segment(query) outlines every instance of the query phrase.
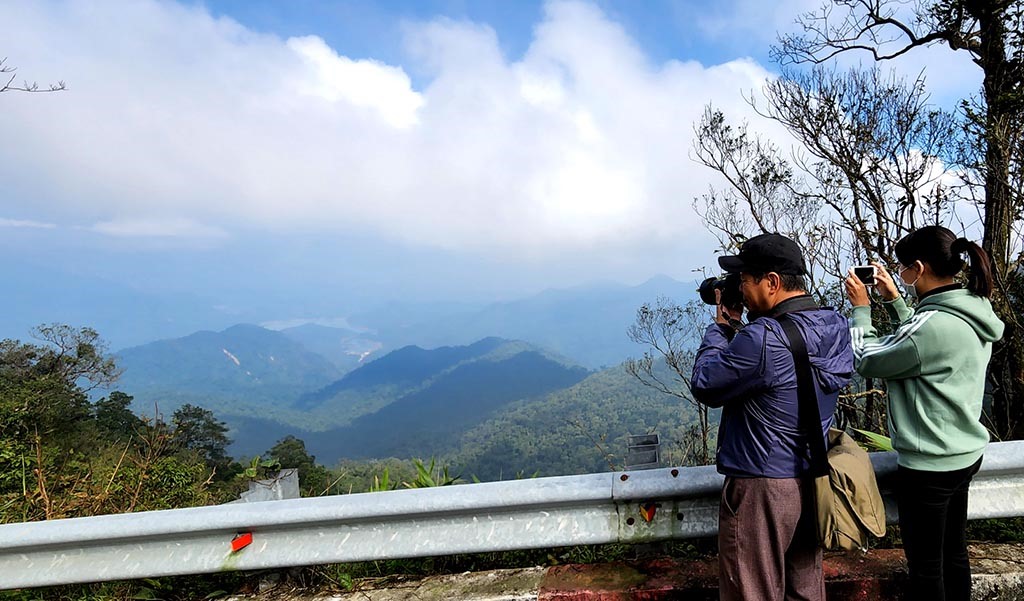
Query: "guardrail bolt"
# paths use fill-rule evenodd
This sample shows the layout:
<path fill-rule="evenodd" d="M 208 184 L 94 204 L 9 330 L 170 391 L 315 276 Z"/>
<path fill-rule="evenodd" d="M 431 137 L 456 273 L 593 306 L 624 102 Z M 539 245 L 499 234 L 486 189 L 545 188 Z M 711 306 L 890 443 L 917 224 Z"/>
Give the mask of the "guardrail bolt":
<path fill-rule="evenodd" d="M 635 519 L 631 517 L 626 520 L 626 524 L 630 526 L 634 525 L 635 521 Z"/>
<path fill-rule="evenodd" d="M 678 521 L 683 521 L 684 519 L 684 513 L 682 512 L 678 512 L 676 515 Z"/>
<path fill-rule="evenodd" d="M 625 481 L 629 478 L 628 474 L 623 474 L 619 477 L 621 481 Z"/>
<path fill-rule="evenodd" d="M 671 474 L 673 478 L 678 477 L 679 473 L 679 470 L 677 469 L 672 469 L 671 472 Z"/>

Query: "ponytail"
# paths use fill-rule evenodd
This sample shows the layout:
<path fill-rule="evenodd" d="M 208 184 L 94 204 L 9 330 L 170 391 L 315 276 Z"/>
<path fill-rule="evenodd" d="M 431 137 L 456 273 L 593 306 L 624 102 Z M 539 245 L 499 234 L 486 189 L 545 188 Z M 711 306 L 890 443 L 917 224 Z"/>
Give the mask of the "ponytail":
<path fill-rule="evenodd" d="M 902 265 L 911 265 L 918 260 L 928 264 L 935 274 L 942 277 L 954 277 L 967 269 L 967 288 L 972 294 L 987 298 L 991 297 L 994 287 L 990 261 L 986 252 L 976 243 L 956 235 L 945 227 L 933 225 L 919 228 L 898 241 L 894 248 L 895 254 Z M 965 263 L 962 256 L 966 252 L 970 263 Z"/>
<path fill-rule="evenodd" d="M 951 254 L 957 257 L 967 252 L 969 259 L 967 289 L 975 295 L 987 298 L 991 297 L 994 285 L 991 269 L 991 264 L 987 253 L 976 243 L 963 238 L 957 238 L 950 246 Z"/>

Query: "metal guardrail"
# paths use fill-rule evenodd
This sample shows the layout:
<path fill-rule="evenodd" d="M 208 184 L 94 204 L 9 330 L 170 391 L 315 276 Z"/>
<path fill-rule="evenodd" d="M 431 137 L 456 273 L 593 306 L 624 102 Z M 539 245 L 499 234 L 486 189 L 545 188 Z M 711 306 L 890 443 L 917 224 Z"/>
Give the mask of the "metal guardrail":
<path fill-rule="evenodd" d="M 639 542 L 715 535 L 717 531 L 718 500 L 722 479 L 713 466 L 584 475 L 252 503 L 0 525 L 0 589 L 265 568 L 617 542 Z M 1024 441 L 989 444 L 981 470 L 971 486 L 969 519 L 1024 516 Z M 894 453 L 872 455 L 883 493 L 896 468 Z M 885 495 L 890 522 L 897 518 L 890 494 Z"/>

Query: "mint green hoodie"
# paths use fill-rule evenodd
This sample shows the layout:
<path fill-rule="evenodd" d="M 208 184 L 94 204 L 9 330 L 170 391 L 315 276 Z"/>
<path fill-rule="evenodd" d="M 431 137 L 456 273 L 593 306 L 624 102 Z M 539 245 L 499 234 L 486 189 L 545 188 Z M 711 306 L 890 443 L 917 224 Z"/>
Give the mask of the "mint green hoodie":
<path fill-rule="evenodd" d="M 977 296 L 964 289 L 954 289 L 925 296 L 913 312 L 900 297 L 884 304 L 891 317 L 900 325 L 893 335 L 879 337 L 871 321 L 870 306 L 854 307 L 851 330 L 856 369 L 862 376 L 886 379 L 889 398 L 889 428 L 899 464 L 908 468 L 927 471 L 950 471 L 968 467 L 981 457 L 989 438 L 987 430 L 980 422 L 987 367 L 991 356 L 993 342 L 1001 338 L 1005 326 L 995 315 L 988 299 Z"/>

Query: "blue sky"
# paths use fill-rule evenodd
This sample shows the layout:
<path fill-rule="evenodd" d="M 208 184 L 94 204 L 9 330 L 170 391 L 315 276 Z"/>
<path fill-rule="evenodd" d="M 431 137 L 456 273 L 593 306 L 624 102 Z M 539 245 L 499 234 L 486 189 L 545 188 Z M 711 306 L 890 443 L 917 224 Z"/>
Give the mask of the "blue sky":
<path fill-rule="evenodd" d="M 330 45 L 355 58 L 373 58 L 391 63 L 403 60 L 402 42 L 403 27 L 411 22 L 426 21 L 441 16 L 453 19 L 489 24 L 499 32 L 501 49 L 511 58 L 520 58 L 530 45 L 534 26 L 543 18 L 545 2 L 538 0 L 454 0 L 432 1 L 400 0 L 377 2 L 367 0 L 330 2 L 254 0 L 225 0 L 194 3 L 206 7 L 214 14 L 228 16 L 255 30 L 289 36 L 316 32 Z M 592 3 L 624 28 L 631 37 L 639 41 L 652 62 L 661 62 L 686 56 L 711 64 L 728 61 L 738 56 L 751 56 L 767 62 L 767 42 L 774 39 L 774 29 L 760 27 L 765 23 L 736 20 L 739 12 L 748 11 L 757 5 L 749 2 L 692 0 L 666 0 L 626 1 L 599 0 Z M 782 10 L 776 11 L 765 3 L 754 11 L 760 15 L 771 14 L 774 22 L 785 27 L 791 19 L 786 11 L 790 8 L 807 8 L 808 3 L 777 3 Z M 732 28 L 730 23 L 757 23 L 755 32 L 749 27 Z"/>
<path fill-rule="evenodd" d="M 694 269 L 713 263 L 714 242 L 691 207 L 692 199 L 723 182 L 688 158 L 694 123 L 709 102 L 737 120 L 755 118 L 743 99 L 774 74 L 767 53 L 777 31 L 789 29 L 798 13 L 815 8 L 819 0 L 650 1 L 586 0 L 293 1 L 245 0 L 103 2 L 25 0 L 4 7 L 10 27 L 0 52 L 28 80 L 68 82 L 67 93 L 0 95 L 0 181 L 0 250 L 50 283 L 71 276 L 154 297 L 191 299 L 253 321 L 338 317 L 388 300 L 499 300 L 595 281 L 638 283 L 658 274 L 694 280 Z M 937 102 L 949 102 L 977 88 L 976 69 L 960 57 L 935 49 L 909 55 L 895 67 L 908 75 L 941 64 L 943 77 L 928 83 Z M 783 134 L 762 123 L 763 133 L 785 145 Z"/>

